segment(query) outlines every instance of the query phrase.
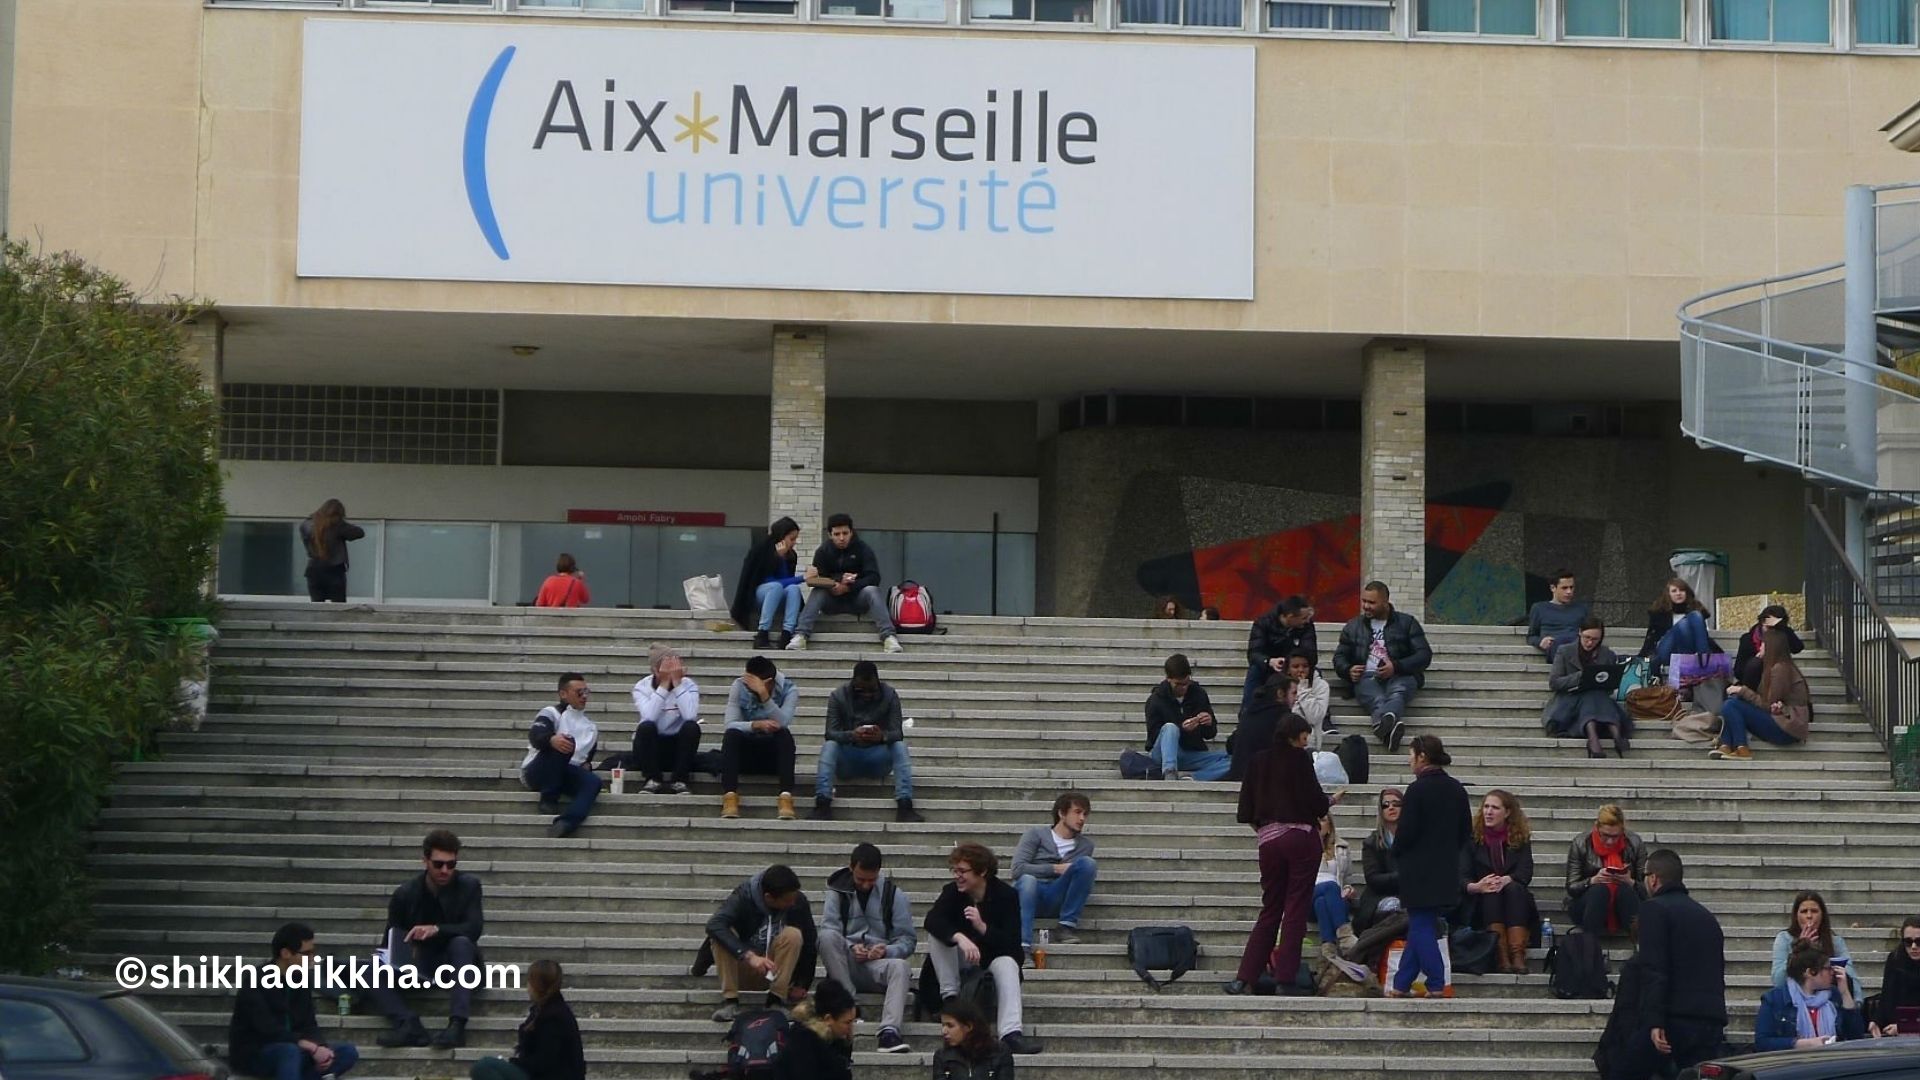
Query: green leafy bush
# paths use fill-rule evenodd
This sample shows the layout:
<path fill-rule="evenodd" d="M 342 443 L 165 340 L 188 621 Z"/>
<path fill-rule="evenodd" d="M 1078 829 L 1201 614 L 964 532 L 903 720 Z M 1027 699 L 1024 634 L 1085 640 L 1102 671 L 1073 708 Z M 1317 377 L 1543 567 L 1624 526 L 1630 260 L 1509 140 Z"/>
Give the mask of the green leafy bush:
<path fill-rule="evenodd" d="M 0 586 L 0 883 L 0 968 L 42 969 L 86 927 L 86 836 L 112 778 L 113 763 L 145 751 L 175 713 L 178 682 L 192 662 L 179 636 L 151 621 L 154 617 L 211 615 L 204 589 L 221 526 L 216 404 L 195 366 L 183 359 L 184 325 L 196 312 L 186 302 L 144 303 L 125 284 L 69 255 L 42 255 L 10 240 L 0 247 Z"/>

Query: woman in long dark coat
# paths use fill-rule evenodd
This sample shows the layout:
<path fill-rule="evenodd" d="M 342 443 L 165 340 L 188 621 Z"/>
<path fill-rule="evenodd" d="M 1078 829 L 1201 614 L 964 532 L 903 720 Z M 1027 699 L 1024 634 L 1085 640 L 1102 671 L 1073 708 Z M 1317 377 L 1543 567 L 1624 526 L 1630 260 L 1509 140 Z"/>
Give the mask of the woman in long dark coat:
<path fill-rule="evenodd" d="M 1555 737 L 1586 739 L 1588 758 L 1603 758 L 1602 737 L 1611 737 L 1618 754 L 1624 758 L 1631 734 L 1629 719 L 1616 699 L 1614 687 L 1585 690 L 1579 689 L 1585 671 L 1617 663 L 1616 654 L 1604 644 L 1605 625 L 1595 616 L 1582 620 L 1576 640 L 1556 649 L 1548 684 L 1553 693 L 1541 715 L 1544 728 Z"/>
<path fill-rule="evenodd" d="M 1394 845 L 1401 897 L 1409 918 L 1407 944 L 1386 997 L 1405 997 L 1423 972 L 1429 997 L 1445 993 L 1447 975 L 1439 944 L 1439 922 L 1444 914 L 1457 910 L 1463 894 L 1462 858 L 1472 839 L 1471 808 L 1465 788 L 1443 770 L 1452 761 L 1438 736 L 1420 735 L 1409 742 L 1409 765 L 1416 777 L 1406 790 Z"/>

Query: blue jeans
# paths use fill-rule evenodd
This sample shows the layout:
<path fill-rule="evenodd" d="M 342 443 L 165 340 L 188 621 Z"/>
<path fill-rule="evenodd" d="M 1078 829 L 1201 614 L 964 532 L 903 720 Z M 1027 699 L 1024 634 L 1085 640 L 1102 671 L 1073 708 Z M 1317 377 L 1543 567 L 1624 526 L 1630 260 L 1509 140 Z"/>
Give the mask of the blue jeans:
<path fill-rule="evenodd" d="M 1340 884 L 1333 882 L 1321 882 L 1315 885 L 1313 896 L 1313 908 L 1318 924 L 1321 943 L 1336 943 L 1338 927 L 1351 923 L 1351 915 Z"/>
<path fill-rule="evenodd" d="M 912 765 L 905 740 L 864 746 L 849 745 L 829 740 L 823 744 L 818 761 L 815 792 L 816 798 L 833 798 L 835 778 L 883 777 L 892 772 L 895 779 L 895 800 L 910 800 L 913 796 Z"/>
<path fill-rule="evenodd" d="M 1049 881 L 1043 881 L 1033 875 L 1023 875 L 1015 883 L 1021 902 L 1021 934 L 1023 946 L 1030 946 L 1033 939 L 1033 924 L 1036 917 L 1057 913 L 1059 925 L 1069 928 L 1076 928 L 1097 876 L 1097 863 L 1091 856 L 1081 856 L 1071 859 L 1066 872 Z"/>
<path fill-rule="evenodd" d="M 1180 749 L 1179 742 L 1182 728 L 1176 723 L 1165 723 L 1161 728 L 1153 750 L 1153 757 L 1164 773 L 1176 769 L 1190 773 L 1198 780 L 1211 781 L 1223 779 L 1231 767 L 1231 756 L 1222 751 Z"/>
<path fill-rule="evenodd" d="M 261 1049 L 248 1065 L 248 1073 L 273 1080 L 317 1080 L 321 1073 L 309 1055 L 293 1042 L 269 1044 Z M 350 1043 L 329 1044 L 335 1056 L 326 1071 L 337 1076 L 345 1074 L 358 1062 L 357 1048 Z"/>
<path fill-rule="evenodd" d="M 1657 670 L 1665 671 L 1672 655 L 1676 653 L 1691 654 L 1703 654 L 1711 651 L 1711 638 L 1703 616 L 1698 612 L 1689 612 L 1676 620 L 1670 630 L 1661 638 L 1656 647 L 1655 666 Z"/>
<path fill-rule="evenodd" d="M 1723 729 L 1718 741 L 1723 745 L 1734 748 L 1748 746 L 1750 734 L 1775 745 L 1794 745 L 1800 741 L 1782 729 L 1770 710 L 1738 698 L 1730 697 L 1723 703 L 1720 713 L 1723 720 Z"/>
<path fill-rule="evenodd" d="M 1403 721 L 1406 717 L 1406 709 L 1419 685 L 1417 677 L 1410 675 L 1397 675 L 1383 681 L 1370 674 L 1363 673 L 1362 677 L 1353 687 L 1356 700 L 1368 710 L 1376 731 L 1380 729 L 1380 721 L 1383 714 L 1390 712 Z"/>
<path fill-rule="evenodd" d="M 1410 991 L 1415 978 L 1424 973 L 1428 995 L 1436 995 L 1446 988 L 1446 974 L 1438 940 L 1439 909 L 1410 909 L 1405 948 L 1393 980 L 1393 988 L 1402 993 Z"/>
<path fill-rule="evenodd" d="M 558 819 L 578 826 L 589 815 L 603 784 L 598 775 L 583 767 L 574 765 L 557 755 L 542 754 L 524 770 L 523 779 L 529 788 L 538 791 L 541 801 L 557 801 L 564 794 L 572 798 Z"/>
<path fill-rule="evenodd" d="M 762 632 L 771 632 L 776 615 L 781 611 L 784 599 L 785 616 L 781 626 L 783 630 L 790 633 L 795 630 L 803 602 L 801 584 L 784 585 L 771 581 L 763 583 L 756 588 L 755 596 L 760 608 L 760 617 L 756 628 Z"/>

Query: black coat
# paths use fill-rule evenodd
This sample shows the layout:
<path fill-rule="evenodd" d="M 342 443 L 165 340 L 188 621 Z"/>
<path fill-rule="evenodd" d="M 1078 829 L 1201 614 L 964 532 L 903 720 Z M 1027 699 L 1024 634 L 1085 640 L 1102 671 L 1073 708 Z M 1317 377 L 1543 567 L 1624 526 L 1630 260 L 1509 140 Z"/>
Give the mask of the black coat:
<path fill-rule="evenodd" d="M 786 1047 L 776 1068 L 776 1076 L 784 1080 L 853 1080 L 851 1064 L 852 1046 L 837 1040 L 829 1041 L 804 1022 L 789 1024 Z"/>
<path fill-rule="evenodd" d="M 439 933 L 423 944 L 430 949 L 445 948 L 453 937 L 466 937 L 477 946 L 484 931 L 481 881 L 473 875 L 459 871 L 437 894 L 428 889 L 424 872 L 397 888 L 390 898 L 386 929 L 398 929 L 403 934 L 416 925 L 436 925 Z"/>
<path fill-rule="evenodd" d="M 1638 946 L 1635 961 L 1643 966 L 1639 1021 L 1644 1027 L 1665 1027 L 1676 1021 L 1724 1027 L 1727 1022 L 1724 935 L 1716 917 L 1692 898 L 1683 885 L 1667 885 L 1640 907 Z"/>
<path fill-rule="evenodd" d="M 1462 898 L 1462 867 L 1466 849 L 1472 842 L 1470 801 L 1463 786 L 1442 769 L 1429 769 L 1406 788 L 1394 845 L 1402 901 L 1407 910 L 1436 909 L 1452 913 Z"/>
<path fill-rule="evenodd" d="M 1250 632 L 1247 652 L 1249 667 L 1267 669 L 1269 660 L 1276 658 L 1284 660 L 1296 651 L 1303 650 L 1313 655 L 1313 664 L 1318 667 L 1317 632 L 1311 621 L 1297 628 L 1290 628 L 1285 625 L 1277 609 L 1259 617 L 1253 622 Z"/>
<path fill-rule="evenodd" d="M 1907 958 L 1902 949 L 1897 946 L 1888 956 L 1883 971 L 1883 979 L 1879 989 L 1876 1013 L 1868 1019 L 1883 1026 L 1895 1022 L 1897 1007 L 1920 1007 L 1920 963 Z M 1902 1028 L 1901 1035 L 1915 1034 Z"/>
<path fill-rule="evenodd" d="M 964 917 L 964 909 L 974 903 L 954 884 L 949 882 L 929 909 L 923 924 L 929 935 L 943 943 L 950 943 L 956 932 L 972 939 L 979 948 L 981 955 L 980 966 L 984 967 L 1000 956 L 1010 956 L 1024 966 L 1025 954 L 1020 942 L 1021 912 L 1019 895 L 1013 886 L 996 876 L 987 879 L 985 895 L 978 905 L 987 929 L 983 935 Z"/>
<path fill-rule="evenodd" d="M 1734 681 L 1757 690 L 1760 685 L 1762 670 L 1757 662 L 1760 658 L 1754 639 L 1754 633 L 1762 627 L 1757 622 L 1740 637 L 1732 670 Z M 1783 620 L 1776 628 L 1786 633 L 1789 641 L 1791 654 L 1800 654 L 1804 648 L 1804 643 L 1791 626 Z"/>
<path fill-rule="evenodd" d="M 256 1065 L 255 1058 L 266 1045 L 303 1040 L 323 1042 L 310 989 L 269 989 L 250 987 L 240 989 L 236 996 L 229 1028 L 229 1061 L 237 1071 L 250 1074 Z"/>
<path fill-rule="evenodd" d="M 345 571 L 349 566 L 348 542 L 362 539 L 366 536 L 364 529 L 343 520 L 328 527 L 324 535 L 326 551 L 324 556 L 317 552 L 311 519 L 300 522 L 299 533 L 308 556 L 307 570 L 337 567 Z"/>
<path fill-rule="evenodd" d="M 1210 719 L 1192 731 L 1182 731 L 1179 737 L 1180 748 L 1189 751 L 1207 751 L 1208 742 L 1217 736 L 1217 720 L 1211 717 L 1213 710 L 1209 695 L 1197 682 L 1190 682 L 1183 698 L 1176 698 L 1169 683 L 1164 680 L 1155 686 L 1146 702 L 1147 749 L 1151 750 L 1163 726 L 1168 723 L 1178 724 L 1201 713 L 1209 713 Z"/>
<path fill-rule="evenodd" d="M 981 1062 L 971 1062 L 956 1048 L 943 1044 L 933 1057 L 932 1080 L 1013 1080 L 1016 1070 L 1015 1057 L 1002 1046 L 998 1046 Z"/>
<path fill-rule="evenodd" d="M 1287 714 L 1279 702 L 1265 701 L 1256 700 L 1247 710 L 1240 713 L 1235 730 L 1227 741 L 1227 748 L 1232 758 L 1227 780 L 1242 781 L 1250 770 L 1253 759 L 1260 753 L 1273 747 L 1279 722 Z"/>
<path fill-rule="evenodd" d="M 759 609 L 755 594 L 759 586 L 771 578 L 796 576 L 797 551 L 789 550 L 783 557 L 777 550 L 777 537 L 762 537 L 747 554 L 736 582 L 736 590 L 729 609 L 735 624 L 746 630 L 757 630 Z"/>
<path fill-rule="evenodd" d="M 1377 828 L 1364 840 L 1362 848 L 1362 863 L 1365 884 L 1357 900 L 1354 921 L 1356 931 L 1365 929 L 1375 922 L 1381 901 L 1387 897 L 1399 895 L 1399 877 L 1395 847 L 1386 843 Z"/>
<path fill-rule="evenodd" d="M 709 953 L 715 942 L 737 960 L 757 947 L 764 930 L 769 941 L 779 931 L 770 929 L 773 918 L 761 904 L 763 872 L 754 876 L 731 891 L 705 926 L 706 938 L 701 948 Z M 810 901 L 803 891 L 794 904 L 780 915 L 779 923 L 801 930 L 802 949 L 796 965 L 794 983 L 801 986 L 812 984 L 817 962 L 817 929 L 811 915 Z"/>
<path fill-rule="evenodd" d="M 1424 686 L 1424 672 L 1431 664 L 1433 655 L 1423 628 L 1417 619 L 1397 609 L 1392 609 L 1383 629 L 1383 643 L 1398 675 L 1414 676 L 1417 686 Z M 1353 684 L 1349 678 L 1349 669 L 1356 664 L 1364 666 L 1371 648 L 1372 634 L 1368 618 L 1363 614 L 1349 621 L 1342 630 L 1332 661 L 1336 675 L 1350 690 Z"/>
<path fill-rule="evenodd" d="M 822 577 L 836 580 L 843 574 L 851 573 L 857 575 L 851 589 L 853 593 L 870 586 L 878 586 L 881 582 L 879 563 L 873 549 L 855 534 L 845 549 L 836 548 L 831 541 L 821 545 L 816 551 L 809 565 Z"/>
<path fill-rule="evenodd" d="M 1511 877 L 1515 883 L 1526 895 L 1526 913 L 1524 925 L 1531 929 L 1538 920 L 1539 912 L 1530 887 L 1534 876 L 1534 865 L 1529 841 L 1516 848 L 1510 845 L 1505 850 L 1505 869 L 1499 872 Z M 1466 856 L 1463 884 L 1476 881 L 1495 872 L 1485 844 L 1470 840 Z M 1474 924 L 1482 930 L 1474 894 L 1467 894 L 1467 904 L 1477 909 L 1470 913 Z"/>
<path fill-rule="evenodd" d="M 530 1009 L 528 1017 L 520 1026 L 515 1051 L 510 1061 L 526 1072 L 531 1080 L 584 1080 L 586 1071 L 581 1034 L 573 1012 L 560 993 L 556 994 L 543 1005 Z"/>

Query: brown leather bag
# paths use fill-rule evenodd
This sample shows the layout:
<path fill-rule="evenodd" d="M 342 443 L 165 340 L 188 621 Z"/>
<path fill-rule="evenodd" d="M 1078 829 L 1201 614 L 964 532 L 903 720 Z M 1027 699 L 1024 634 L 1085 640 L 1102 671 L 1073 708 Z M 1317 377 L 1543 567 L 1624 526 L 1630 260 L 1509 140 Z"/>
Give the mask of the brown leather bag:
<path fill-rule="evenodd" d="M 1662 684 L 1636 688 L 1628 692 L 1625 702 L 1626 712 L 1635 724 L 1667 724 L 1682 713 L 1683 706 L 1677 692 L 1669 686 Z"/>

